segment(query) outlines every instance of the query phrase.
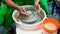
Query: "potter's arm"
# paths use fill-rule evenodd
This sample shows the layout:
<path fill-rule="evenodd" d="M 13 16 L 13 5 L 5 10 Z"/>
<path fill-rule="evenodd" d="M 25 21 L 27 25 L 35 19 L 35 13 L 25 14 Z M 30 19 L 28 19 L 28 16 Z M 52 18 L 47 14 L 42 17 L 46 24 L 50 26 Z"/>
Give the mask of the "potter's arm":
<path fill-rule="evenodd" d="M 7 5 L 14 8 L 15 9 L 19 10 L 20 7 L 17 5 L 11 0 L 4 0 Z"/>
<path fill-rule="evenodd" d="M 27 16 L 27 15 L 22 7 L 21 7 L 17 5 L 11 0 L 4 0 L 7 5 L 13 8 L 18 10 L 22 16 Z"/>

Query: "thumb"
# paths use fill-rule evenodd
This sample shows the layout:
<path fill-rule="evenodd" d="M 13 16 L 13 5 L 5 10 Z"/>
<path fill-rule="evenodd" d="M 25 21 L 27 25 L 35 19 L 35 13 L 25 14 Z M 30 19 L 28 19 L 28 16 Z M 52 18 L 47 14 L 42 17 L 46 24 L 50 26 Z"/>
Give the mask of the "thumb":
<path fill-rule="evenodd" d="M 25 8 L 22 8 L 23 12 L 25 12 Z"/>

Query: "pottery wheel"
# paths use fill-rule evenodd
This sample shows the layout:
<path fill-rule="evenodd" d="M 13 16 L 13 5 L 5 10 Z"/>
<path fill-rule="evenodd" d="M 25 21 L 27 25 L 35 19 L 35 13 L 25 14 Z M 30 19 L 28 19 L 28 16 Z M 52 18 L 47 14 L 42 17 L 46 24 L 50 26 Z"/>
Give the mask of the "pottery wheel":
<path fill-rule="evenodd" d="M 37 11 L 26 11 L 26 13 L 28 16 L 29 17 L 24 17 L 21 15 L 20 14 L 20 19 L 22 22 L 29 23 L 35 22 L 39 19 L 40 15 L 35 12 Z"/>

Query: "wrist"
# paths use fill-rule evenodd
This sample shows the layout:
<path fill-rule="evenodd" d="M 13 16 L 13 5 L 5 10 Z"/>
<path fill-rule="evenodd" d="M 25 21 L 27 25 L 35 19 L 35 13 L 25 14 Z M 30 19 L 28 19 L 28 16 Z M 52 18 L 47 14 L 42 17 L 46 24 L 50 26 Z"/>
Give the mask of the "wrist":
<path fill-rule="evenodd" d="M 22 8 L 19 6 L 18 5 L 17 10 L 20 10 Z"/>
<path fill-rule="evenodd" d="M 35 0 L 35 4 L 38 4 L 39 2 L 39 0 Z"/>
<path fill-rule="evenodd" d="M 39 4 L 35 2 L 34 4 L 36 5 Z"/>

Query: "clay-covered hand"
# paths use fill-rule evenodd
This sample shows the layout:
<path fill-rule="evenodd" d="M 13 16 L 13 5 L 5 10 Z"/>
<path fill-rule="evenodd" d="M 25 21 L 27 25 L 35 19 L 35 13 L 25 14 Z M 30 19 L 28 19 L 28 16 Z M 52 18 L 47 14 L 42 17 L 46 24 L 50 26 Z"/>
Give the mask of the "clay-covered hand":
<path fill-rule="evenodd" d="M 40 13 L 41 10 L 40 9 L 39 0 L 35 0 L 34 6 L 37 10 L 37 13 Z"/>
<path fill-rule="evenodd" d="M 21 7 L 20 8 L 19 10 L 18 10 L 22 16 L 26 17 L 27 16 L 28 16 L 25 11 L 25 8 Z"/>
<path fill-rule="evenodd" d="M 37 10 L 37 13 L 40 13 L 41 12 L 40 5 L 38 4 L 36 4 L 34 5 Z"/>

